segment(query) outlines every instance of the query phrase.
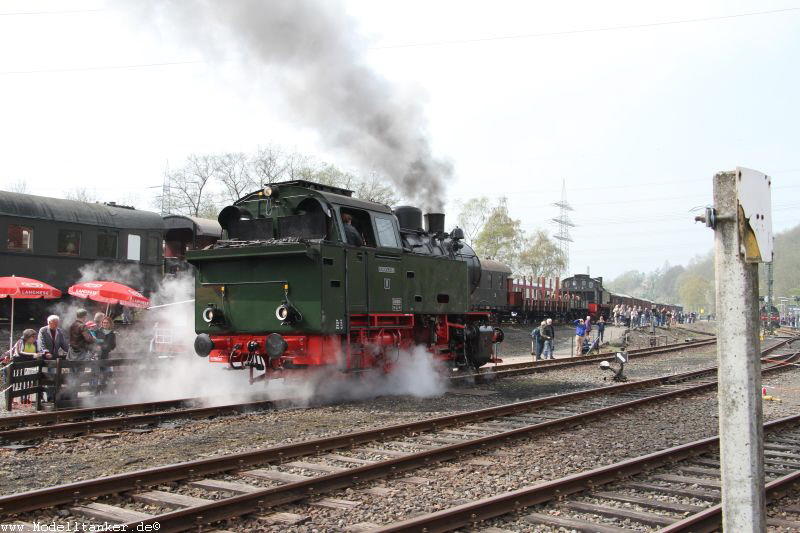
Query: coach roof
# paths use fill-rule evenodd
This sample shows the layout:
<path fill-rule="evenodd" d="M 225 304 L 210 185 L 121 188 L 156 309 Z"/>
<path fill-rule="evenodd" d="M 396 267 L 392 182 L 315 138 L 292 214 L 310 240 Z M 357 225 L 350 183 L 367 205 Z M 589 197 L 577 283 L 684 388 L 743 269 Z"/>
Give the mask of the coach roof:
<path fill-rule="evenodd" d="M 482 270 L 511 274 L 512 272 L 511 268 L 505 264 L 495 260 L 487 259 L 481 259 L 480 262 Z"/>
<path fill-rule="evenodd" d="M 163 231 L 164 225 L 162 218 L 156 213 L 145 211 L 139 211 L 130 207 L 124 207 L 111 204 L 91 203 L 10 192 L 0 190 L 0 216 L 4 216 L 69 223 L 125 229 L 156 230 Z"/>
<path fill-rule="evenodd" d="M 165 228 L 167 231 L 175 229 L 186 229 L 190 230 L 197 236 L 220 237 L 222 229 L 218 221 L 214 220 L 184 215 L 166 215 L 164 219 Z"/>

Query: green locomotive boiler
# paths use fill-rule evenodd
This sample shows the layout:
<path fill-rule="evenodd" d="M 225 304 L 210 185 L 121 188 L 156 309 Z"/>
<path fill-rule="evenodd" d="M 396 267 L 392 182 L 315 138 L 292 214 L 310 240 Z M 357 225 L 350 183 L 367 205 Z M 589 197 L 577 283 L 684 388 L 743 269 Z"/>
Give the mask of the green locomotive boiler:
<path fill-rule="evenodd" d="M 444 214 L 428 213 L 424 229 L 421 209 L 401 206 L 393 210 L 383 205 L 352 198 L 352 191 L 304 181 L 293 181 L 268 185 L 220 211 L 219 220 L 224 232 L 223 238 L 210 248 L 189 252 L 186 259 L 196 267 L 195 351 L 202 357 L 250 371 L 250 381 L 286 375 L 299 370 L 325 367 L 348 373 L 371 369 L 389 370 L 398 357 L 420 345 L 435 357 L 456 367 L 477 368 L 494 359 L 494 343 L 502 341 L 502 332 L 489 323 L 489 313 L 471 311 L 471 295 L 481 280 L 481 261 L 463 239 L 462 229 L 444 232 Z"/>

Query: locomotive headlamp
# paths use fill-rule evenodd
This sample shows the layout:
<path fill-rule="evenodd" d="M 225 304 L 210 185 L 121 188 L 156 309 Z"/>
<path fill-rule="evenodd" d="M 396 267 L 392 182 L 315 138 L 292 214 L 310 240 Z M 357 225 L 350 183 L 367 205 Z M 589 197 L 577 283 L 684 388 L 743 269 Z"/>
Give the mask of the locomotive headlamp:
<path fill-rule="evenodd" d="M 284 305 L 280 305 L 276 310 L 275 314 L 276 318 L 277 318 L 282 321 L 286 321 L 290 314 L 288 306 Z"/>
<path fill-rule="evenodd" d="M 273 198 L 278 196 L 278 188 L 275 186 L 270 185 L 266 185 L 263 190 L 263 192 L 264 196 L 269 197 L 273 197 Z"/>
<path fill-rule="evenodd" d="M 209 303 L 202 313 L 202 318 L 206 323 L 211 324 L 217 324 L 223 322 L 223 314 L 221 310 L 217 308 L 213 303 Z"/>
<path fill-rule="evenodd" d="M 302 315 L 297 308 L 287 302 L 285 302 L 276 309 L 275 316 L 280 320 L 282 325 L 288 325 L 298 323 L 302 321 Z"/>

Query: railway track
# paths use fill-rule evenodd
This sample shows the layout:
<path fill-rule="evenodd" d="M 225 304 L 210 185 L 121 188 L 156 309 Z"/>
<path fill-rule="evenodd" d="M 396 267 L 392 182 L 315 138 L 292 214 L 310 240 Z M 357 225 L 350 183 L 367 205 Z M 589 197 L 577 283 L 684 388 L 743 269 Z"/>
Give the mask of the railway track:
<path fill-rule="evenodd" d="M 468 374 L 464 376 L 455 376 L 451 379 L 457 381 L 464 381 L 486 379 L 494 377 L 507 377 L 515 375 L 521 375 L 585 365 L 592 364 L 614 357 L 615 351 L 562 359 L 543 360 L 534 362 L 516 363 L 487 367 L 483 372 L 476 374 Z M 629 350 L 626 352 L 631 360 L 672 352 L 688 348 L 700 347 L 715 344 L 717 338 L 713 338 L 673 344 L 659 347 Z M 776 349 L 784 344 L 772 346 L 769 350 Z"/>
<path fill-rule="evenodd" d="M 130 530 L 158 523 L 161 531 L 181 531 L 251 513 L 268 513 L 275 506 L 319 496 L 327 492 L 464 457 L 519 439 L 568 428 L 613 412 L 716 388 L 713 368 L 539 399 L 415 422 L 231 455 L 160 467 L 1 497 L 0 512 L 6 515 L 68 505 L 69 515 L 100 522 L 126 523 Z M 793 367 L 784 363 L 776 363 L 764 368 L 767 373 Z M 269 513 L 264 520 L 287 521 L 286 513 Z M 139 510 L 144 503 L 165 511 L 155 515 Z M 340 500 L 328 504 L 347 505 Z"/>
<path fill-rule="evenodd" d="M 141 428 L 161 424 L 170 420 L 206 418 L 240 414 L 292 404 L 291 397 L 283 400 L 258 399 L 212 406 L 202 405 L 210 399 L 194 398 L 166 401 L 57 411 L 0 418 L 0 442 L 5 443 L 88 434 L 112 430 Z M 606 353 L 566 359 L 558 359 L 493 366 L 477 374 L 456 375 L 450 378 L 453 383 L 471 383 L 596 363 L 609 358 L 612 354 Z M 684 349 L 704 346 L 715 343 L 715 339 L 705 339 L 700 341 L 681 343 L 655 348 L 632 350 L 628 352 L 631 359 L 657 355 Z"/>
<path fill-rule="evenodd" d="M 719 438 L 712 437 L 506 493 L 373 529 L 374 533 L 446 532 L 467 526 L 477 527 L 487 520 L 517 512 L 517 519 L 528 524 L 602 533 L 628 533 L 632 531 L 657 530 L 661 533 L 691 532 L 696 533 L 717 531 L 721 525 Z M 782 496 L 800 481 L 800 414 L 764 424 L 766 492 L 769 501 Z M 768 518 L 767 526 L 800 532 L 800 508 L 793 506 L 786 509 L 795 519 Z M 504 524 L 494 522 L 496 531 L 512 531 L 504 528 Z"/>

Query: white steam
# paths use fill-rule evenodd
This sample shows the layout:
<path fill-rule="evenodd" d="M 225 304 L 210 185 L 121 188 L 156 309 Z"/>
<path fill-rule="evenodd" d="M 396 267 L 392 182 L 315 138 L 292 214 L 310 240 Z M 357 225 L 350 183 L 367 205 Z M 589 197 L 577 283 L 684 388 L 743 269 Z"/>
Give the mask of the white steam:
<path fill-rule="evenodd" d="M 327 368 L 300 372 L 286 379 L 274 379 L 249 385 L 249 370 L 229 370 L 227 365 L 210 362 L 194 354 L 194 280 L 191 274 L 183 274 L 176 277 L 168 276 L 150 297 L 152 309 L 137 312 L 137 320 L 133 325 L 117 328 L 117 349 L 109 355 L 113 359 L 123 354 L 154 364 L 151 370 L 135 373 L 124 367 L 118 371 L 125 373 L 125 385 L 114 390 L 108 390 L 90 401 L 98 404 L 143 402 L 197 397 L 205 405 L 219 405 L 264 399 L 288 400 L 297 405 L 303 405 L 365 399 L 388 395 L 408 395 L 426 397 L 441 395 L 446 391 L 447 381 L 440 366 L 423 346 L 409 351 L 397 351 L 389 373 L 375 369 L 359 374 L 344 374 L 335 369 Z M 74 300 L 60 309 L 64 330 L 73 322 L 76 308 L 87 306 L 86 301 Z M 124 282 L 124 273 L 104 272 L 100 279 Z M 100 270 L 87 269 L 88 280 Z"/>

